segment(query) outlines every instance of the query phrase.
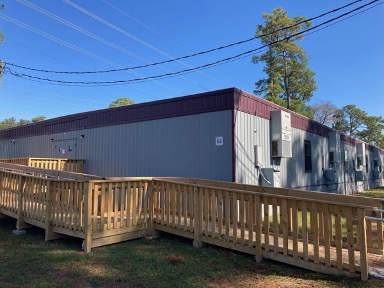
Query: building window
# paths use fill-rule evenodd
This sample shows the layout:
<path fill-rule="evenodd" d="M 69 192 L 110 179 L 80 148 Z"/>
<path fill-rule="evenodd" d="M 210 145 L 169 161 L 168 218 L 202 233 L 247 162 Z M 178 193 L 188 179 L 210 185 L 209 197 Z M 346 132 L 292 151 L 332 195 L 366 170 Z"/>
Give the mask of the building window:
<path fill-rule="evenodd" d="M 349 172 L 348 165 L 348 151 L 345 150 L 344 153 L 344 173 L 348 173 Z"/>
<path fill-rule="evenodd" d="M 312 172 L 312 168 L 311 153 L 311 141 L 307 140 L 304 140 L 304 144 L 305 160 L 305 172 Z"/>
<path fill-rule="evenodd" d="M 360 169 L 361 169 L 362 163 L 363 165 L 362 161 L 363 161 L 361 156 L 358 156 L 357 159 L 357 168 Z"/>
<path fill-rule="evenodd" d="M 381 165 L 379 165 L 379 160 L 377 159 L 374 160 L 374 166 L 373 164 L 374 168 L 374 171 L 377 171 L 381 173 Z"/>
<path fill-rule="evenodd" d="M 369 171 L 369 162 L 368 155 L 365 155 L 366 163 L 365 162 L 366 166 L 366 173 L 370 172 Z"/>

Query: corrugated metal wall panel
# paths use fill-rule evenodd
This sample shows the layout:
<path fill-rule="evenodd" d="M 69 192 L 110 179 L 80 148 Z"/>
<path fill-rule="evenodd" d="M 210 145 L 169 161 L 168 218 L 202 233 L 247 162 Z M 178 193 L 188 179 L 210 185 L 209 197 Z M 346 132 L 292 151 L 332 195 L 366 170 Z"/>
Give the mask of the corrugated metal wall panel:
<path fill-rule="evenodd" d="M 341 155 L 342 161 L 339 166 L 338 172 L 338 178 L 339 182 L 338 193 L 341 194 L 348 194 L 346 195 L 353 194 L 357 189 L 357 184 L 355 181 L 356 152 L 355 141 L 353 141 L 353 145 L 350 144 L 350 141 L 346 142 L 341 141 Z M 345 156 L 345 151 L 347 154 L 347 167 L 346 170 L 344 166 Z"/>
<path fill-rule="evenodd" d="M 324 184 L 322 165 L 322 149 L 324 154 L 328 152 L 328 139 L 324 137 L 297 129 L 292 128 L 292 158 L 282 158 L 281 163 L 281 175 L 282 183 L 285 183 L 285 187 L 290 188 L 296 187 L 301 189 L 308 190 L 326 191 L 329 189 L 320 185 Z M 305 169 L 304 141 L 308 139 L 311 143 L 311 152 L 312 172 L 306 172 Z"/>
<path fill-rule="evenodd" d="M 89 168 L 91 173 L 106 176 L 152 176 L 197 177 L 228 181 L 232 181 L 232 150 L 231 111 L 224 111 L 171 118 L 98 128 L 87 130 L 83 142 L 97 143 L 97 145 L 86 145 L 91 149 L 83 151 L 84 159 L 90 159 Z M 224 147 L 215 147 L 215 136 L 224 136 Z"/>
<path fill-rule="evenodd" d="M 245 113 L 239 111 L 235 111 L 235 150 L 236 156 L 235 160 L 236 174 L 236 182 L 248 184 L 259 184 L 259 176 L 258 171 L 255 167 L 255 161 L 254 146 L 257 145 L 261 146 L 262 156 L 261 156 L 263 168 L 271 167 L 270 148 L 270 137 L 269 120 Z"/>
<path fill-rule="evenodd" d="M 235 114 L 236 174 L 236 182 L 250 184 L 259 184 L 259 169 L 255 168 L 254 149 L 254 145 L 260 145 L 262 152 L 262 168 L 274 168 L 280 171 L 280 179 L 282 187 L 337 193 L 352 193 L 352 191 L 356 191 L 355 182 L 351 181 L 346 185 L 341 185 L 343 181 L 342 177 L 343 173 L 340 167 L 338 171 L 340 185 L 336 186 L 325 185 L 325 181 L 323 169 L 329 169 L 329 158 L 328 138 L 312 133 L 292 128 L 292 158 L 271 158 L 271 150 L 270 121 L 266 119 L 262 118 L 242 112 L 238 111 Z M 304 140 L 311 140 L 311 148 L 312 172 L 305 172 Z M 350 158 L 349 165 L 351 165 L 349 172 L 345 177 L 354 177 L 354 174 L 352 158 L 355 158 L 355 150 L 352 146 L 349 152 Z"/>
<path fill-rule="evenodd" d="M 35 157 L 56 157 L 85 159 L 85 172 L 107 177 L 132 176 L 161 176 L 205 178 L 232 182 L 232 110 L 223 111 L 125 124 L 44 135 L 16 139 L 14 143 L 7 140 L 1 142 L 0 158 Z M 224 146 L 215 146 L 215 139 L 221 135 L 224 140 Z M 69 151 L 66 143 L 77 143 L 74 151 Z M 65 148 L 65 154 L 61 154 L 58 147 Z"/>

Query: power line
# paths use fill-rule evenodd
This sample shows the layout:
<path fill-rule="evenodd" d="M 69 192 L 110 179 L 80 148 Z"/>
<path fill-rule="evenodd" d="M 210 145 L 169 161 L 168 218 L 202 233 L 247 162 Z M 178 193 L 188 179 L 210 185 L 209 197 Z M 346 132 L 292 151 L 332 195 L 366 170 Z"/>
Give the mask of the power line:
<path fill-rule="evenodd" d="M 194 57 L 214 52 L 220 50 L 239 45 L 252 41 L 256 39 L 271 35 L 277 32 L 283 31 L 302 24 L 321 18 L 325 16 L 336 12 L 360 2 L 364 0 L 358 0 L 347 4 L 341 7 L 337 8 L 308 19 L 297 23 L 293 25 L 281 28 L 277 30 L 264 34 L 243 40 L 226 45 L 221 46 L 207 50 L 183 56 L 167 60 L 152 63 L 143 65 L 139 65 L 135 66 L 116 69 L 103 70 L 93 71 L 58 71 L 42 69 L 33 68 L 15 64 L 11 63 L 6 63 L 11 66 L 32 71 L 47 73 L 66 74 L 90 74 L 103 73 L 118 72 L 138 69 L 150 67 L 173 62 Z M 111 26 L 120 31 L 121 29 L 106 21 L 95 15 L 94 14 L 94 18 L 99 21 L 100 21 L 106 25 Z M 84 9 L 68 0 L 63 1 L 73 6 L 80 7 L 79 9 L 85 10 L 87 15 L 90 12 Z M 380 0 L 375 0 L 365 5 L 369 5 Z M 123 29 L 121 33 L 125 32 Z"/>
<path fill-rule="evenodd" d="M 93 100 L 82 98 L 76 97 L 72 97 L 59 94 L 55 93 L 43 92 L 35 90 L 21 88 L 17 86 L 7 85 L 7 88 L 10 88 L 12 91 L 17 90 L 27 92 L 31 92 L 36 95 L 36 94 L 45 95 L 50 97 L 59 98 L 64 98 L 72 100 L 88 102 L 105 105 L 107 106 L 109 103 Z"/>
<path fill-rule="evenodd" d="M 62 104 L 64 104 L 68 107 L 69 106 L 85 108 L 90 109 L 97 109 L 100 107 L 98 106 L 93 106 L 83 105 L 75 103 L 72 102 L 72 103 L 57 101 L 57 99 L 50 99 L 55 102 L 53 103 L 48 103 L 47 100 L 36 102 L 37 98 L 36 96 L 29 96 L 21 95 L 17 93 L 9 92 L 7 92 L 5 96 L 9 96 L 13 99 L 10 99 L 2 98 L 2 100 L 9 100 L 11 101 L 15 99 L 14 95 L 15 97 L 16 95 L 19 102 L 19 97 L 30 99 L 34 99 L 35 100 L 34 102 L 28 101 L 23 101 L 29 103 L 33 103 L 37 105 L 41 105 L 55 107 L 62 107 Z M 109 104 L 105 104 L 106 108 Z"/>
<path fill-rule="evenodd" d="M 147 25 L 141 21 L 129 14 L 123 11 L 117 7 L 105 0 L 100 0 L 115 10 L 124 15 L 135 22 L 149 30 L 154 33 L 173 44 L 182 49 L 188 51 L 186 52 L 192 53 L 192 52 L 183 47 L 176 42 L 164 35 L 158 31 Z"/>
<path fill-rule="evenodd" d="M 115 67 L 123 67 L 116 63 L 98 55 L 90 52 L 89 51 L 79 47 L 47 33 L 15 19 L 0 13 L 0 17 L 10 22 L 44 37 L 49 39 L 66 47 L 74 50 L 95 59 Z M 164 83 L 156 81 L 157 84 L 171 90 L 178 91 L 180 92 L 180 90 L 173 87 Z M 128 72 L 137 76 L 145 76 L 144 74 L 133 71 L 128 71 Z M 20 73 L 15 73 L 18 74 Z M 18 75 L 13 75 L 16 76 Z"/>
<path fill-rule="evenodd" d="M 41 51 L 26 45 L 7 37 L 7 42 L 9 42 L 9 41 L 13 43 L 21 46 L 25 48 L 35 52 L 43 55 L 47 57 L 63 63 L 67 65 L 82 69 L 84 70 L 86 68 L 78 66 L 71 63 L 67 62 Z M 134 92 L 144 94 L 154 99 L 158 99 L 155 96 L 144 91 L 142 91 L 138 89 L 131 86 L 131 87 L 128 88 L 134 91 Z M 100 78 L 107 79 L 109 79 L 104 76 L 99 76 Z M 45 83 L 47 82 L 39 81 L 33 81 L 36 82 Z M 30 79 L 28 80 L 32 81 L 34 80 Z"/>
<path fill-rule="evenodd" d="M 99 82 L 93 81 L 85 82 L 87 81 L 69 81 L 57 80 L 28 75 L 26 74 L 19 74 L 16 76 L 40 80 L 43 81 L 56 83 L 76 85 L 112 85 L 127 84 L 136 82 L 140 82 L 157 79 L 161 79 L 171 77 L 178 75 L 189 73 L 197 70 L 204 69 L 215 66 L 223 64 L 243 57 L 259 51 L 270 46 L 289 39 L 303 34 L 307 32 L 312 31 L 321 27 L 364 8 L 380 0 L 374 0 L 369 3 L 356 8 L 331 19 L 321 23 L 315 26 L 300 32 L 294 34 L 279 40 L 275 41 L 251 50 L 226 58 L 217 61 L 202 65 L 189 69 L 187 69 L 176 72 L 158 75 L 142 78 L 138 78 L 126 80 L 119 80 Z M 371 8 L 384 4 L 380 3 Z"/>
<path fill-rule="evenodd" d="M 63 0 L 64 2 L 85 14 L 103 24 L 124 35 L 140 43 L 154 51 L 155 51 L 164 56 L 171 59 L 175 58 L 171 55 L 161 50 L 155 46 L 126 31 L 119 27 L 98 16 L 92 13 L 84 8 L 69 0 Z M 204 87 L 200 84 L 192 80 L 188 80 L 191 82 L 195 85 L 207 91 L 210 90 L 205 87 Z M 187 64 L 186 64 L 179 60 L 176 60 L 178 63 L 186 67 L 191 68 L 193 67 Z"/>
<path fill-rule="evenodd" d="M 137 59 L 141 60 L 147 63 L 151 63 L 152 62 L 143 57 L 109 41 L 91 32 L 76 25 L 71 22 L 64 19 L 42 8 L 25 0 L 15 0 L 19 3 L 28 7 L 38 12 L 39 13 L 44 15 L 83 34 L 110 47 L 115 49 L 120 52 L 122 52 Z M 189 79 L 184 79 L 189 81 L 198 86 L 208 91 L 208 89 L 204 88 L 198 83 Z M 172 71 L 161 66 L 161 69 L 167 72 L 172 72 Z M 167 85 L 163 83 L 158 84 L 166 87 Z M 119 65 L 114 67 L 123 67 Z M 88 74 L 83 72 L 82 74 Z M 135 74 L 138 76 L 140 74 Z M 180 90 L 177 92 L 181 92 Z M 141 75 L 144 76 L 146 75 Z M 176 89 L 171 89 L 174 90 Z"/>
<path fill-rule="evenodd" d="M 193 52 L 182 46 L 175 41 L 164 35 L 155 29 L 154 29 L 131 15 L 123 11 L 117 7 L 105 0 L 100 0 L 109 6 L 116 11 L 117 11 L 132 20 L 148 30 L 159 36 L 167 41 L 180 48 L 188 53 L 193 53 Z M 201 72 L 202 75 L 210 78 L 218 82 L 220 82 L 225 83 L 220 79 L 219 79 L 214 76 L 208 74 L 202 73 Z"/>

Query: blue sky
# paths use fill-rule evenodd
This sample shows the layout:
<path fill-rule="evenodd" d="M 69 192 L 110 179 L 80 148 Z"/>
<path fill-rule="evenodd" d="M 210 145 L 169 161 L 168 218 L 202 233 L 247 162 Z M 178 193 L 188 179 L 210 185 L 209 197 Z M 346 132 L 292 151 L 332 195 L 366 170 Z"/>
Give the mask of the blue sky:
<path fill-rule="evenodd" d="M 0 48 L 0 59 L 10 63 L 46 70 L 71 71 L 94 71 L 136 66 L 171 59 L 253 37 L 258 24 L 263 24 L 262 12 L 270 13 L 279 6 L 287 10 L 290 17 L 303 16 L 310 18 L 352 2 L 348 1 L 288 0 L 284 1 L 228 0 L 194 1 L 166 0 L 162 1 L 74 0 L 53 1 L 33 0 L 0 0 L 6 9 L 0 12 L 0 27 L 6 38 Z M 86 86 L 51 85 L 4 74 L 0 91 L 0 120 L 11 117 L 29 119 L 42 115 L 50 118 L 108 107 L 109 103 L 120 97 L 128 97 L 139 103 L 226 88 L 235 87 L 253 93 L 255 81 L 264 77 L 263 66 L 252 64 L 250 55 L 236 61 L 208 69 L 175 77 L 126 85 Z M 380 5 L 365 12 L 325 29 L 307 36 L 300 43 L 311 57 L 309 65 L 316 75 L 318 89 L 311 101 L 331 100 L 338 108 L 352 103 L 370 115 L 384 116 L 384 56 L 384 5 Z M 261 46 L 259 39 L 249 43 L 206 55 L 164 65 L 127 72 L 91 75 L 56 75 L 11 68 L 15 72 L 46 78 L 71 81 L 107 81 L 139 78 L 179 71 L 223 59 Z M 314 26 L 341 13 L 336 13 L 315 21 Z M 371 2 L 362 0 L 352 8 Z"/>

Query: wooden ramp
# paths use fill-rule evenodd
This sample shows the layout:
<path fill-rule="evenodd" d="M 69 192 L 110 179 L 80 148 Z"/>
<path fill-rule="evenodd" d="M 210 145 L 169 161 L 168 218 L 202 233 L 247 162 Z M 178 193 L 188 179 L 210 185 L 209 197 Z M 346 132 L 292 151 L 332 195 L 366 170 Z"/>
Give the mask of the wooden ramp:
<path fill-rule="evenodd" d="M 302 191 L 193 179 L 167 178 L 110 178 L 106 179 L 96 176 L 61 171 L 27 167 L 23 171 L 23 166 L 4 163 L 0 163 L 0 213 L 17 219 L 17 229 L 24 229 L 28 224 L 40 227 L 46 230 L 46 240 L 51 240 L 67 234 L 84 240 L 84 250 L 90 252 L 92 248 L 137 238 L 154 233 L 158 230 L 193 239 L 194 245 L 199 247 L 203 242 L 254 255 L 256 262 L 266 258 L 324 273 L 353 276 L 366 280 L 370 272 L 383 275 L 383 243 L 382 200 L 306 191 Z"/>
<path fill-rule="evenodd" d="M 356 277 L 361 273 L 360 258 L 360 251 L 354 250 L 352 257 L 347 248 L 342 248 L 341 257 L 342 268 L 338 269 L 338 256 L 339 257 L 337 247 L 330 247 L 329 256 L 329 261 L 330 265 L 325 269 L 319 268 L 315 261 L 315 252 L 316 248 L 311 240 L 306 244 L 307 254 L 294 251 L 305 251 L 303 240 L 298 240 L 297 245 L 293 240 L 292 234 L 288 238 L 288 252 L 284 256 L 284 239 L 280 233 L 276 240 L 272 230 L 268 234 L 264 233 L 261 238 L 262 248 L 262 257 L 270 259 L 311 270 L 328 274 L 341 275 Z M 228 232 L 228 238 L 219 233 L 219 224 L 210 222 L 208 224 L 209 230 L 203 229 L 201 240 L 203 243 L 207 243 L 256 256 L 256 236 L 254 231 L 252 240 L 248 231 L 244 231 L 244 240 L 239 239 L 235 240 L 233 228 L 232 224 Z M 195 239 L 193 228 L 190 224 L 190 218 L 185 223 L 183 216 L 180 223 L 183 229 L 178 229 L 178 220 L 175 220 L 175 225 L 168 225 L 164 223 L 173 223 L 172 215 L 169 220 L 159 218 L 160 223 L 154 223 L 154 229 L 191 239 Z M 381 254 L 367 253 L 368 263 L 368 273 L 380 277 L 384 277 L 384 258 Z M 324 244 L 320 244 L 318 248 L 319 257 L 317 263 L 325 264 L 326 248 Z M 241 228 L 238 227 L 235 234 L 241 235 Z M 210 232 L 215 225 L 215 234 Z M 353 258 L 355 262 L 348 263 Z M 203 227 L 207 223 L 203 221 Z M 224 224 L 221 229 L 225 230 Z"/>

